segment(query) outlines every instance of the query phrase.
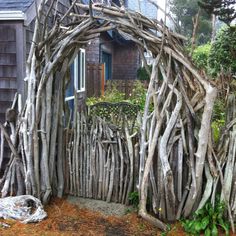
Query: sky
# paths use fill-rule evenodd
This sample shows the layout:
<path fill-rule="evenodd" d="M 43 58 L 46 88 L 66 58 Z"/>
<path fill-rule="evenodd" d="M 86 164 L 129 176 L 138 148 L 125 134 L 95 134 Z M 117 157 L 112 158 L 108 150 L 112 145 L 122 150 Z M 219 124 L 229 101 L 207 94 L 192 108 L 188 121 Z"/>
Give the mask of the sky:
<path fill-rule="evenodd" d="M 157 4 L 163 9 L 165 9 L 165 0 L 157 0 Z M 165 18 L 164 17 L 164 15 L 162 11 L 158 10 L 158 20 Z"/>

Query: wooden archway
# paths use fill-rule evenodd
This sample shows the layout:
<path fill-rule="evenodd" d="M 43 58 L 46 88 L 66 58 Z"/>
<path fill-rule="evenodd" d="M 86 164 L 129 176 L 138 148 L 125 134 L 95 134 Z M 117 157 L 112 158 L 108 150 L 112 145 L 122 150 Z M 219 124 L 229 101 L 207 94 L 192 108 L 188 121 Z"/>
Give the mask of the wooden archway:
<path fill-rule="evenodd" d="M 166 27 L 163 23 L 149 19 L 139 13 L 115 6 L 108 7 L 97 4 L 84 5 L 75 0 L 63 16 L 57 17 L 54 7 L 56 1 L 52 1 L 52 6 L 45 10 L 45 0 L 41 0 L 38 10 L 33 40 L 27 63 L 27 99 L 25 105 L 18 117 L 16 136 L 11 148 L 13 152 L 11 162 L 1 181 L 2 196 L 10 194 L 10 182 L 13 172 L 16 190 L 18 194 L 28 193 L 39 197 L 46 203 L 54 190 L 60 197 L 63 193 L 63 161 L 60 156 L 55 150 L 56 145 L 60 145 L 62 133 L 56 128 L 62 124 L 62 107 L 60 102 L 64 92 L 64 81 L 68 79 L 67 72 L 69 66 L 80 48 L 104 31 L 114 30 L 134 41 L 139 49 L 142 56 L 144 50 L 150 50 L 154 58 L 142 121 L 140 144 L 140 168 L 139 175 L 140 207 L 139 214 L 165 231 L 166 226 L 160 219 L 164 221 L 173 221 L 183 216 L 187 217 L 206 202 L 210 197 L 215 198 L 213 190 L 205 189 L 203 178 L 205 172 L 207 177 L 206 182 L 211 181 L 212 169 L 217 163 L 208 157 L 215 155 L 211 144 L 211 118 L 217 91 L 207 78 L 199 74 L 194 66 L 185 55 L 182 42 L 184 38 Z M 151 189 L 152 207 L 157 217 L 151 216 L 146 209 L 149 184 Z M 54 16 L 53 27 L 48 26 L 48 18 Z M 53 189 L 56 174 L 57 188 Z M 150 112 L 150 104 L 154 104 L 154 110 Z M 47 14 L 43 14 L 46 10 Z"/>

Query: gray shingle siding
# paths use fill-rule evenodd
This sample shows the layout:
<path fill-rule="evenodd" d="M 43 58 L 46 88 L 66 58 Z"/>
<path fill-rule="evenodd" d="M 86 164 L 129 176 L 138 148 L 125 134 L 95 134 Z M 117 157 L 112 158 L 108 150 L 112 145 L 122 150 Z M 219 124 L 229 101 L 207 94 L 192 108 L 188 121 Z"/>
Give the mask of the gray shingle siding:
<path fill-rule="evenodd" d="M 0 11 L 6 11 L 17 10 L 25 12 L 31 5 L 34 1 L 35 0 L 0 0 Z"/>

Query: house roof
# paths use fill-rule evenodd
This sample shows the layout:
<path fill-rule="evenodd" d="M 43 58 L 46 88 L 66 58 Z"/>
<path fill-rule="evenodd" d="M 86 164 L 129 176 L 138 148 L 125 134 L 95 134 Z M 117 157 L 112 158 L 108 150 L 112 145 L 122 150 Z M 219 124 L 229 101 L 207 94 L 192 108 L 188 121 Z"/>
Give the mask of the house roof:
<path fill-rule="evenodd" d="M 20 11 L 25 12 L 31 5 L 34 1 L 35 0 L 0 0 L 0 11 Z"/>

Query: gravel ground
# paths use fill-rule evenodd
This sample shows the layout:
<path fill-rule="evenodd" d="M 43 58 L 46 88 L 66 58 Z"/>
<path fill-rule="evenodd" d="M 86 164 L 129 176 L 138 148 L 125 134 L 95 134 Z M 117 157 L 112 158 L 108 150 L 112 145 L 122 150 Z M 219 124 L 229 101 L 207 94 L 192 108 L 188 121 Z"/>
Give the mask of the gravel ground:
<path fill-rule="evenodd" d="M 72 196 L 68 196 L 67 200 L 71 203 L 74 204 L 78 205 L 80 209 L 85 208 L 90 209 L 90 210 L 99 212 L 107 216 L 111 216 L 109 215 L 116 216 L 124 216 L 126 213 L 129 208 L 130 210 L 130 208 L 124 205 L 116 203 L 108 203 L 104 201 L 91 199 L 87 198 L 81 198 Z"/>

